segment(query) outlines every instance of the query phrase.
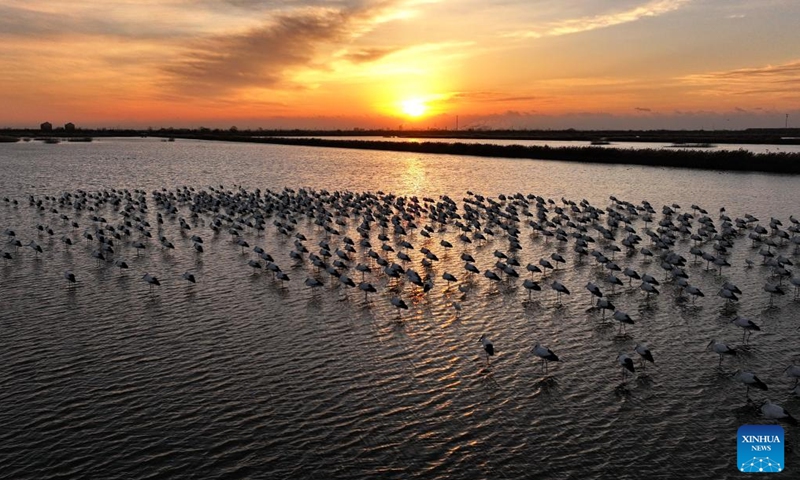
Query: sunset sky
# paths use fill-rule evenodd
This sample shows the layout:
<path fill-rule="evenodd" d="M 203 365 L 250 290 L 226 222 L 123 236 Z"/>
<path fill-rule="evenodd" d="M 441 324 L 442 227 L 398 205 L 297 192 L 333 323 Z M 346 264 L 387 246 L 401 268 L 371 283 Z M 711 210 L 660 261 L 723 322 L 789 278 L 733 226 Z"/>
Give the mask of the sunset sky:
<path fill-rule="evenodd" d="M 124 127 L 355 128 L 455 128 L 457 115 L 460 128 L 712 128 L 782 127 L 788 113 L 790 127 L 800 125 L 800 0 L 289 0 L 0 0 L 0 127 L 30 127 L 46 120 L 58 125 L 71 121 L 83 127 Z"/>

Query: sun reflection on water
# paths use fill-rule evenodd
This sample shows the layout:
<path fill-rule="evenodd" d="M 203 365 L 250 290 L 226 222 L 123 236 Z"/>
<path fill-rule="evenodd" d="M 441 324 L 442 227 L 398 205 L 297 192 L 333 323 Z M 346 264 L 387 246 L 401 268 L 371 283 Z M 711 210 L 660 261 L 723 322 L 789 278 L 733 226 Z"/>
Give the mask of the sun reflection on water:
<path fill-rule="evenodd" d="M 403 161 L 403 170 L 401 173 L 401 183 L 404 190 L 403 195 L 422 195 L 424 192 L 432 190 L 430 188 L 427 169 L 423 161 L 417 157 L 406 157 Z"/>

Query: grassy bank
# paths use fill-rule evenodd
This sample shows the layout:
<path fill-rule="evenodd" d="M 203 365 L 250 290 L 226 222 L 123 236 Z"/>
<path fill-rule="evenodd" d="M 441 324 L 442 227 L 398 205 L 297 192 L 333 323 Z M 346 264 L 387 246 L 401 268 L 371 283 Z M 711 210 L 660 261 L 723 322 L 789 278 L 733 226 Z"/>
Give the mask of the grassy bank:
<path fill-rule="evenodd" d="M 774 153 L 758 154 L 743 150 L 729 151 L 717 151 L 678 149 L 620 149 L 605 147 L 560 147 L 536 146 L 452 143 L 430 141 L 421 143 L 368 140 L 346 140 L 311 138 L 256 138 L 248 136 L 217 135 L 191 135 L 184 138 L 320 147 L 424 153 L 566 161 L 589 163 L 641 165 L 718 170 L 800 174 L 800 153 Z"/>

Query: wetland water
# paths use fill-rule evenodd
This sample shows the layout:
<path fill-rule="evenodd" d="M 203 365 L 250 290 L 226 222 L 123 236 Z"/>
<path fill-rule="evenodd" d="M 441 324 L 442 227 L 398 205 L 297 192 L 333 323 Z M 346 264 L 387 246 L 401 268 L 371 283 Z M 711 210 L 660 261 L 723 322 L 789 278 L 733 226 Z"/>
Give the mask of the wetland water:
<path fill-rule="evenodd" d="M 36 142 L 0 145 L 0 198 L 0 231 L 10 227 L 24 246 L 33 239 L 44 252 L 2 244 L 14 257 L 0 265 L 0 423 L 0 478 L 482 478 L 675 478 L 689 472 L 693 478 L 736 478 L 736 430 L 742 424 L 775 422 L 762 416 L 757 405 L 767 398 L 800 415 L 800 402 L 783 370 L 800 359 L 797 331 L 800 306 L 790 285 L 772 306 L 763 285 L 777 281 L 744 231 L 733 240 L 722 275 L 691 259 L 689 236 L 678 236 L 673 249 L 685 257 L 689 282 L 706 293 L 693 305 L 665 275 L 658 262 L 638 254 L 615 253 L 614 262 L 660 279 L 660 295 L 646 299 L 636 280 L 608 297 L 636 321 L 619 337 L 616 324 L 603 323 L 584 285 L 590 280 L 610 295 L 607 271 L 590 257 L 578 264 L 572 237 L 563 243 L 520 224 L 519 277 L 494 282 L 480 275 L 468 279 L 460 255 L 466 249 L 482 272 L 495 266 L 494 250 L 510 253 L 508 236 L 498 228 L 485 244 L 461 244 L 455 224 L 427 239 L 418 230 L 404 238 L 415 246 L 405 267 L 433 276 L 435 287 L 428 293 L 374 272 L 367 275 L 378 291 L 366 305 L 359 289 L 348 289 L 308 262 L 289 259 L 294 239 L 276 232 L 277 215 L 267 218 L 263 234 L 247 227 L 240 232 L 250 248 L 239 248 L 225 228 L 214 234 L 211 212 L 192 217 L 186 201 L 171 215 L 158 206 L 151 192 L 186 187 L 216 191 L 302 189 L 383 193 L 454 200 L 462 215 L 467 190 L 498 200 L 499 193 L 543 196 L 551 218 L 564 199 L 606 209 L 611 195 L 638 206 L 648 200 L 660 221 L 662 206 L 676 203 L 697 219 L 692 203 L 704 208 L 719 230 L 721 206 L 731 218 L 752 214 L 766 227 L 773 216 L 789 228 L 789 215 L 800 215 L 800 177 L 777 175 L 233 143 L 146 139 L 101 139 L 92 143 L 47 145 Z M 91 256 L 98 244 L 81 236 L 94 229 L 93 214 L 116 226 L 125 220 L 111 203 L 78 212 L 49 199 L 79 191 L 142 190 L 149 209 L 136 215 L 151 225 L 152 239 L 134 233 L 115 242 L 113 257 L 123 256 L 131 267 L 124 272 Z M 524 266 L 558 252 L 567 262 L 546 277 L 528 303 Z M 292 279 L 284 284 L 247 266 L 260 245 Z M 311 219 L 297 214 L 295 227 L 313 254 L 325 235 Z M 786 477 L 800 469 L 797 427 L 786 424 Z M 531 349 L 537 341 L 554 350 L 562 360 L 543 374 Z M 770 391 L 749 391 L 732 375 L 739 368 L 757 373 Z M 353 214 L 329 240 L 334 250 L 346 235 L 358 240 L 359 217 Z M 740 355 L 722 360 L 705 349 L 712 338 L 740 347 Z M 762 326 L 743 347 L 742 330 L 730 322 L 739 314 Z M 616 358 L 624 350 L 637 361 L 637 373 L 623 381 Z M 656 360 L 642 373 L 633 346 L 646 341 Z M 727 280 L 743 291 L 733 306 L 715 294 Z M 497 352 L 487 368 L 479 337 L 489 335 Z M 571 289 L 560 307 L 549 285 L 554 278 Z M 796 263 L 800 258 L 788 244 L 771 249 Z M 430 269 L 422 265 L 422 246 L 440 258 Z M 399 316 L 389 299 L 399 294 L 410 307 Z M 455 274 L 467 294 L 441 280 L 445 271 Z M 161 279 L 153 294 L 141 277 L 145 271 Z M 326 285 L 314 291 L 302 284 L 306 277 L 320 277 Z M 650 247 L 641 217 L 630 224 Z M 590 226 L 598 251 L 611 244 Z M 398 251 L 403 237 L 388 231 L 388 244 Z M 190 235 L 203 237 L 203 254 L 193 250 Z M 380 227 L 370 231 L 372 247 L 378 252 Z M 73 271 L 79 282 L 68 288 L 63 271 Z M 369 259 L 359 247 L 351 266 Z M 180 278 L 186 270 L 197 275 L 196 285 Z M 161 248 L 158 236 L 168 237 L 175 249 Z M 138 256 L 131 242 L 141 240 L 147 245 Z M 456 246 L 446 251 L 439 240 L 448 239 Z M 37 224 L 51 228 L 55 235 L 39 232 Z M 66 247 L 60 237 L 69 236 L 76 244 Z M 179 217 L 185 218 L 192 230 L 181 229 Z M 30 206 L 30 194 L 46 208 Z M 712 240 L 702 250 L 715 253 Z"/>

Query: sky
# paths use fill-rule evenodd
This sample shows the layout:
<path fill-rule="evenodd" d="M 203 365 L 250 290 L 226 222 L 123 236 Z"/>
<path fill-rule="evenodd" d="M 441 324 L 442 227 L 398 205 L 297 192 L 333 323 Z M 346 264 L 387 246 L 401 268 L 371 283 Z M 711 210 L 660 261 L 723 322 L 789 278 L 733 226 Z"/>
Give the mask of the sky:
<path fill-rule="evenodd" d="M 211 128 L 320 129 L 462 129 L 473 128 L 516 129 L 730 129 L 800 127 L 800 0 L 137 0 L 0 0 L 0 127 L 25 128 L 47 121 L 59 126 L 69 121 L 86 128 L 207 127 Z"/>

